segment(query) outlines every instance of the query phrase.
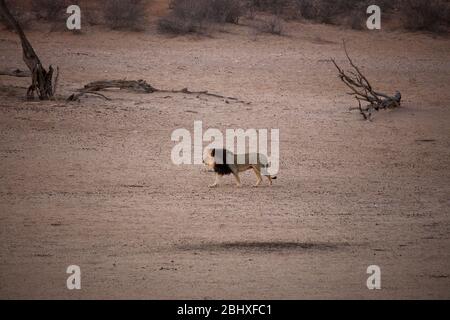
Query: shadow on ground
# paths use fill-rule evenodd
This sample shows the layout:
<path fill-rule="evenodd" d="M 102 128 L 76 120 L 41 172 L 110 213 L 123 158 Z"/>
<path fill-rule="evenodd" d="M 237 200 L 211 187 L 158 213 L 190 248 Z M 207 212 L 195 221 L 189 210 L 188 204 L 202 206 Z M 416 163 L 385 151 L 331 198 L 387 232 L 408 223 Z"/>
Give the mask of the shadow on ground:
<path fill-rule="evenodd" d="M 348 243 L 331 243 L 309 242 L 289 242 L 279 241 L 271 242 L 261 241 L 263 242 L 255 241 L 239 241 L 235 242 L 211 242 L 175 245 L 177 249 L 185 251 L 253 251 L 258 252 L 303 251 L 309 250 L 325 251 L 329 250 L 331 251 L 348 246 Z"/>

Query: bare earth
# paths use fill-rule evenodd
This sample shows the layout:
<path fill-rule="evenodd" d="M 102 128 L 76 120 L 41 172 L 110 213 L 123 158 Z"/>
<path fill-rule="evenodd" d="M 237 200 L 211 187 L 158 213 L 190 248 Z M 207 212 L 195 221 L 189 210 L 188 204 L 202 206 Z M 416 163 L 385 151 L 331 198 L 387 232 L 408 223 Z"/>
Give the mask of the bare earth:
<path fill-rule="evenodd" d="M 71 104 L 64 101 L 34 102 L 23 100 L 29 79 L 0 76 L 0 298 L 177 298 L 253 298 L 264 299 L 337 298 L 450 298 L 450 40 L 444 37 L 398 32 L 358 32 L 329 26 L 289 23 L 286 36 L 259 35 L 256 40 L 246 26 L 227 26 L 208 37 L 165 37 L 152 30 L 142 33 L 112 32 L 98 27 L 78 36 L 68 33 L 27 32 L 43 63 L 61 66 L 59 94 L 66 96 L 90 81 L 105 79 L 145 79 L 157 88 L 207 90 L 252 102 L 248 105 L 211 97 L 164 93 L 146 94 L 108 92 L 109 102 L 93 96 Z M 280 128 L 281 170 L 273 187 L 252 188 L 255 178 L 251 172 L 242 175 L 244 186 L 238 190 L 229 176 L 218 189 L 208 189 L 214 175 L 201 166 L 175 166 L 170 160 L 172 130 L 179 128 L 193 129 L 194 120 L 202 120 L 205 128 Z M 373 122 L 364 122 L 358 113 L 347 111 L 355 103 L 327 60 L 332 57 L 345 64 L 341 40 L 346 38 L 351 55 L 381 92 L 401 91 L 405 100 L 401 109 L 376 113 Z M 0 68 L 24 67 L 17 35 L 0 31 Z M 82 271 L 82 290 L 69 291 L 66 287 L 66 267 L 79 264 Z M 382 273 L 382 290 L 367 290 L 367 266 L 379 265 Z"/>

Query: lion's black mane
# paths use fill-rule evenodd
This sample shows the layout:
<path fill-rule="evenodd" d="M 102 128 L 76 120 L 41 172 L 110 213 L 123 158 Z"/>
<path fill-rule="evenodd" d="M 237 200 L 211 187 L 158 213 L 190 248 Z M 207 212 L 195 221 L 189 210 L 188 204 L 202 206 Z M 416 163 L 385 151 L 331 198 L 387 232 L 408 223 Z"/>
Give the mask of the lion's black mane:
<path fill-rule="evenodd" d="M 211 153 L 212 156 L 215 157 L 215 161 L 214 170 L 217 174 L 222 175 L 228 175 L 232 173 L 232 171 L 226 160 L 226 150 L 222 149 L 213 149 Z"/>

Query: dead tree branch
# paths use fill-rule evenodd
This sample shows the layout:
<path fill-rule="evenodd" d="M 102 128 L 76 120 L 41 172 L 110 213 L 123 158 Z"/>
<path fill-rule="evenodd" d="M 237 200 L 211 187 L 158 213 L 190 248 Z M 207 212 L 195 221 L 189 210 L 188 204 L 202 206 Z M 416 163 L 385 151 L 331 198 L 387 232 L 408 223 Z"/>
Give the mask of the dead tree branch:
<path fill-rule="evenodd" d="M 344 41 L 343 45 L 346 57 L 353 70 L 346 71 L 339 66 L 334 59 L 330 59 L 338 71 L 338 76 L 341 80 L 350 90 L 348 94 L 354 96 L 358 103 L 358 107 L 352 107 L 350 110 L 358 109 L 365 120 L 371 120 L 372 113 L 381 109 L 389 109 L 399 107 L 401 102 L 401 95 L 399 91 L 395 92 L 394 97 L 374 90 L 372 86 L 368 80 L 360 70 L 358 66 L 356 66 L 350 57 Z M 363 101 L 369 103 L 363 107 L 361 103 Z"/>
<path fill-rule="evenodd" d="M 103 81 L 97 81 L 86 84 L 83 88 L 78 90 L 80 94 L 74 94 L 70 96 L 68 100 L 72 101 L 76 100 L 84 94 L 92 94 L 95 92 L 101 91 L 109 89 L 119 89 L 128 90 L 139 93 L 154 93 L 158 92 L 165 93 L 179 93 L 193 95 L 197 95 L 198 98 L 201 95 L 209 96 L 221 99 L 225 99 L 225 101 L 231 100 L 240 103 L 249 104 L 249 103 L 234 97 L 219 95 L 221 94 L 210 93 L 207 91 L 190 91 L 187 87 L 180 90 L 169 90 L 159 89 L 152 86 L 143 80 L 105 80 Z M 100 95 L 104 98 L 109 100 L 105 95 Z"/>
<path fill-rule="evenodd" d="M 235 103 L 251 104 L 248 102 L 246 102 L 235 97 L 226 96 L 218 94 L 207 92 L 209 91 L 191 91 L 187 89 L 189 88 L 184 88 L 180 90 L 158 90 L 158 92 L 169 93 L 180 93 L 184 94 L 197 95 L 197 97 L 201 96 L 202 95 L 209 96 L 221 99 L 225 99 L 225 101 L 231 100 L 237 102 Z"/>
<path fill-rule="evenodd" d="M 53 87 L 52 85 L 53 69 L 51 65 L 48 71 L 43 67 L 39 58 L 27 38 L 20 25 L 11 13 L 5 3 L 5 0 L 0 0 L 0 14 L 2 14 L 8 23 L 12 26 L 19 36 L 21 41 L 23 54 L 23 60 L 30 70 L 32 78 L 32 83 L 27 92 L 27 96 L 30 100 L 34 98 L 34 92 L 37 92 L 39 99 L 43 100 L 50 99 L 53 95 Z"/>

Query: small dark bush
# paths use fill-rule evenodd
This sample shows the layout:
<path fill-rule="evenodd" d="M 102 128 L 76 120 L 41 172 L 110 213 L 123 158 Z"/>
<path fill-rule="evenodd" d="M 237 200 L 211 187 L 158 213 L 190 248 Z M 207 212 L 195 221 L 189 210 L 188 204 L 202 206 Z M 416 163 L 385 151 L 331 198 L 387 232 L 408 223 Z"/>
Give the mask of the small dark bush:
<path fill-rule="evenodd" d="M 207 1 L 203 0 L 172 0 L 170 4 L 172 11 L 168 16 L 160 19 L 158 23 L 159 32 L 177 34 L 184 34 L 194 32 L 201 32 L 207 16 Z"/>
<path fill-rule="evenodd" d="M 69 4 L 66 0 L 32 0 L 32 10 L 36 15 L 37 18 L 52 22 L 60 22 L 66 20 L 66 15 L 65 11 Z"/>
<path fill-rule="evenodd" d="M 19 24 L 23 30 L 24 30 L 28 29 L 33 18 L 32 14 L 28 12 L 25 12 L 25 11 L 22 6 L 21 6 L 12 0 L 10 0 L 5 2 L 10 12 Z M 7 30 L 11 31 L 14 30 L 13 26 L 5 19 L 1 13 L 0 16 L 0 24 L 3 24 Z"/>
<path fill-rule="evenodd" d="M 239 18 L 243 15 L 243 12 L 241 4 L 239 0 L 209 0 L 210 6 L 208 10 L 208 19 L 214 22 L 221 23 L 233 23 L 237 24 L 239 22 Z"/>
<path fill-rule="evenodd" d="M 366 16 L 364 14 L 365 11 L 359 10 L 355 10 L 350 13 L 350 14 L 347 20 L 347 24 L 351 29 L 358 30 L 363 30 L 365 27 L 366 20 Z"/>
<path fill-rule="evenodd" d="M 158 24 L 158 30 L 163 33 L 178 34 L 185 34 L 190 33 L 199 32 L 201 25 L 194 24 L 191 20 L 181 19 L 175 16 L 170 16 L 159 19 Z"/>
<path fill-rule="evenodd" d="M 136 31 L 143 31 L 146 21 L 146 1 L 142 0 L 109 0 L 104 2 L 105 21 L 108 26 L 112 29 L 126 29 Z"/>
<path fill-rule="evenodd" d="M 247 6 L 257 9 L 257 10 L 270 12 L 274 14 L 279 14 L 283 13 L 284 10 L 290 6 L 293 1 L 294 0 L 249 0 Z"/>
<path fill-rule="evenodd" d="M 324 23 L 333 23 L 335 18 L 339 15 L 350 15 L 354 12 L 355 8 L 360 6 L 361 2 L 365 2 L 362 0 L 296 0 L 296 7 L 299 12 L 301 17 L 308 19 L 313 20 Z"/>
<path fill-rule="evenodd" d="M 272 16 L 262 20 L 260 24 L 257 25 L 258 31 L 275 35 L 282 35 L 284 30 L 284 21 L 278 16 Z"/>
<path fill-rule="evenodd" d="M 317 17 L 317 8 L 313 0 L 298 0 L 297 3 L 297 7 L 300 16 L 306 19 L 313 19 Z"/>
<path fill-rule="evenodd" d="M 427 1 L 417 0 L 402 0 L 400 9 L 404 14 L 404 27 L 409 30 L 416 31 L 422 31 L 441 32 L 446 30 L 450 25 L 450 2 L 443 0 L 431 0 Z"/>
<path fill-rule="evenodd" d="M 102 15 L 104 15 L 101 9 L 101 6 L 100 8 L 96 8 L 88 7 L 89 8 L 85 8 L 82 12 L 82 23 L 86 23 L 92 26 L 104 24 L 105 17 Z"/>
<path fill-rule="evenodd" d="M 366 24 L 368 16 L 366 12 L 369 5 L 367 4 L 370 2 L 360 2 L 351 9 L 347 12 L 345 12 L 344 16 L 346 17 L 343 21 L 344 24 L 352 29 L 357 30 L 362 30 L 366 28 Z M 381 6 L 382 2 L 381 0 L 379 5 Z M 383 13 L 383 9 L 381 9 L 382 11 Z"/>
<path fill-rule="evenodd" d="M 244 13 L 242 6 L 239 0 L 172 0 L 170 4 L 172 11 L 168 16 L 161 19 L 158 24 L 158 27 L 161 32 L 178 34 L 182 34 L 192 32 L 203 32 L 208 23 L 238 23 L 240 18 Z"/>

